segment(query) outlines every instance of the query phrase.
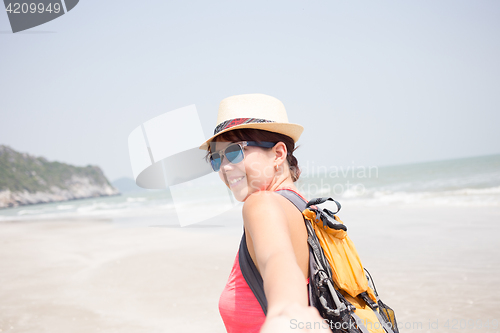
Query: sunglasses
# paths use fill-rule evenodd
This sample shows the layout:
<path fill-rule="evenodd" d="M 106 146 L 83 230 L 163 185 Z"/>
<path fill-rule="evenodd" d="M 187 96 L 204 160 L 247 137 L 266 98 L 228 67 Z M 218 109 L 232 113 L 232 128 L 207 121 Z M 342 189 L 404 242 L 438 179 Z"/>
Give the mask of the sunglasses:
<path fill-rule="evenodd" d="M 209 154 L 210 161 L 212 168 L 215 172 L 219 171 L 224 157 L 224 155 L 231 164 L 236 164 L 240 162 L 244 159 L 243 147 L 248 146 L 252 146 L 264 148 L 270 148 L 274 147 L 277 143 L 268 142 L 244 141 L 230 144 L 225 148 L 219 151 Z"/>

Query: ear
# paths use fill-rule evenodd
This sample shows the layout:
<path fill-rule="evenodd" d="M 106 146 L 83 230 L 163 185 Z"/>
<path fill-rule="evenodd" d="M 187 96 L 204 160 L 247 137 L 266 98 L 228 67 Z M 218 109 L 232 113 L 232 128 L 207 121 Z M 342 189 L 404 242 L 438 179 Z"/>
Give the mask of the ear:
<path fill-rule="evenodd" d="M 287 150 L 286 146 L 283 142 L 279 142 L 273 147 L 273 151 L 275 155 L 275 159 L 274 162 L 278 165 L 280 165 L 286 161 L 287 155 Z"/>

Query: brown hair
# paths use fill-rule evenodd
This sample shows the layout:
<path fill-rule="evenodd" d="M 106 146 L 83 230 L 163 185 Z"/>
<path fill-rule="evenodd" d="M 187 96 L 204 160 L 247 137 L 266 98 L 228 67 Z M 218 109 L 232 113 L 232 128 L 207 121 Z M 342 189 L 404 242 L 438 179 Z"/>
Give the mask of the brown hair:
<path fill-rule="evenodd" d="M 301 172 L 299 168 L 297 158 L 292 154 L 298 147 L 296 147 L 293 139 L 288 136 L 281 134 L 264 130 L 244 128 L 246 129 L 237 129 L 222 133 L 215 138 L 212 142 L 216 142 L 218 138 L 228 141 L 236 142 L 237 141 L 255 141 L 260 143 L 264 141 L 276 143 L 283 142 L 287 149 L 287 160 L 293 183 L 299 179 Z M 206 157 L 207 161 L 209 155 L 211 152 L 210 144 L 208 150 Z"/>

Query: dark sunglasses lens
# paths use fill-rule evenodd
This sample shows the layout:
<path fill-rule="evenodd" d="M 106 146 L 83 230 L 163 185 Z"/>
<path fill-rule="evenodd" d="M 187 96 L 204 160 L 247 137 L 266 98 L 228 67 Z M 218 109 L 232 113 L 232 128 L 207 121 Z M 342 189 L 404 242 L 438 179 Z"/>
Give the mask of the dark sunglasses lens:
<path fill-rule="evenodd" d="M 219 154 L 218 153 L 214 153 L 213 155 L 212 153 L 210 160 L 212 168 L 215 172 L 219 171 L 221 164 L 221 159 Z"/>
<path fill-rule="evenodd" d="M 241 148 L 238 144 L 228 146 L 225 151 L 225 156 L 227 157 L 228 161 L 234 164 L 241 162 L 243 159 L 243 152 Z"/>

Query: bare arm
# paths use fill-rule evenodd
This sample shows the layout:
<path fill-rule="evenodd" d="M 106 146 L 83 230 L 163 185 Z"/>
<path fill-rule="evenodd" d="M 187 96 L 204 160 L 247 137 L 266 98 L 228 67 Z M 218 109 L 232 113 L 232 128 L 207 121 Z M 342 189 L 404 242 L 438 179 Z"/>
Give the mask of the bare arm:
<path fill-rule="evenodd" d="M 276 197 L 278 194 L 263 191 L 252 194 L 245 202 L 243 209 L 243 216 L 245 227 L 253 243 L 255 255 L 258 267 L 264 282 L 264 289 L 268 303 L 268 310 L 265 323 L 261 332 L 300 332 L 303 330 L 297 330 L 297 321 L 304 322 L 306 321 L 324 323 L 316 309 L 308 306 L 307 285 L 303 274 L 297 262 L 292 244 L 290 230 L 285 213 Z M 310 332 L 331 332 L 323 325 L 318 329 Z"/>
<path fill-rule="evenodd" d="M 264 282 L 264 289 L 268 303 L 268 316 L 273 316 L 281 313 L 286 305 L 294 303 L 304 306 L 308 305 L 306 282 L 296 260 L 291 240 L 291 235 L 285 213 L 276 197 L 278 194 L 263 191 L 252 194 L 245 202 L 243 209 L 243 216 L 245 227 L 252 241 L 258 266 Z"/>

